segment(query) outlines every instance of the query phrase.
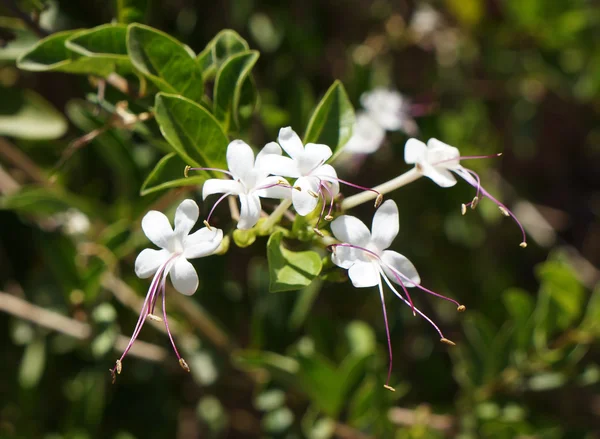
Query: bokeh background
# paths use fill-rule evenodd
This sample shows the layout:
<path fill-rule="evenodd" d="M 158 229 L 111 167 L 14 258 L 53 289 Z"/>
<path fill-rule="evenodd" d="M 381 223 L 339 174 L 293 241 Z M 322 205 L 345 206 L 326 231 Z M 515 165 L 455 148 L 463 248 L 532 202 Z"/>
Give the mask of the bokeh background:
<path fill-rule="evenodd" d="M 600 438 L 600 293 L 598 269 L 600 262 L 600 2 L 593 0 L 393 0 L 222 0 L 74 1 L 6 0 L 0 3 L 0 189 L 2 193 L 0 217 L 0 437 L 30 438 L 327 438 Z M 393 393 L 383 389 L 388 364 L 385 333 L 377 289 L 354 289 L 339 270 L 329 266 L 325 278 L 298 292 L 269 293 L 264 237 L 243 250 L 232 244 L 228 254 L 197 261 L 202 286 L 189 301 L 170 290 L 169 307 L 178 341 L 193 373 L 181 371 L 159 324 L 144 327 L 136 356 L 128 357 L 115 386 L 108 373 L 134 326 L 148 282 L 135 278 L 132 261 L 147 242 L 138 227 L 142 215 L 150 208 L 172 209 L 184 197 L 201 198 L 193 187 L 139 197 L 140 185 L 165 151 L 154 122 L 146 122 L 149 134 L 111 128 L 78 151 L 57 175 L 50 172 L 70 142 L 104 125 L 109 115 L 95 111 L 96 82 L 83 76 L 18 71 L 14 60 L 43 35 L 66 29 L 88 28 L 112 21 L 124 3 L 141 5 L 136 19 L 169 33 L 199 52 L 224 27 L 238 31 L 262 55 L 253 71 L 262 105 L 243 137 L 256 148 L 276 138 L 279 127 L 290 125 L 302 133 L 316 103 L 335 79 L 341 80 L 358 108 L 360 94 L 377 86 L 395 88 L 428 110 L 417 121 L 422 141 L 434 136 L 460 148 L 463 155 L 504 153 L 502 158 L 468 162 L 481 176 L 485 187 L 506 202 L 526 225 L 529 248 L 519 248 L 519 229 L 487 200 L 463 217 L 459 207 L 475 194 L 466 182 L 445 190 L 424 178 L 390 195 L 400 206 L 401 231 L 393 247 L 414 261 L 426 286 L 453 297 L 468 307 L 459 315 L 454 306 L 415 291 L 412 298 L 458 346 L 442 345 L 432 328 L 389 294 L 388 306 L 394 354 Z M 403 162 L 404 133 L 389 133 L 383 147 L 372 156 L 348 158 L 343 174 L 366 186 L 374 186 L 409 169 Z M 369 224 L 373 210 L 369 203 L 351 211 Z M 124 98 L 108 86 L 105 99 L 113 103 Z M 229 231 L 224 208 L 219 217 Z"/>

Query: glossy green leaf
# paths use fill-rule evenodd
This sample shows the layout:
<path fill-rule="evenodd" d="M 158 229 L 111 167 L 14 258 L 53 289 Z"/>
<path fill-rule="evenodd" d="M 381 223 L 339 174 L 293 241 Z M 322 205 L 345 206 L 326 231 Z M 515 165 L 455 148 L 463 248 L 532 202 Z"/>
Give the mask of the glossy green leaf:
<path fill-rule="evenodd" d="M 204 89 L 201 70 L 195 59 L 195 55 L 190 48 L 169 35 L 151 27 L 138 24 L 133 24 L 128 27 L 127 34 L 127 48 L 132 64 L 142 73 L 146 76 L 162 91 L 180 94 L 195 101 L 200 101 L 204 94 Z"/>
<path fill-rule="evenodd" d="M 109 24 L 96 27 L 89 30 L 81 31 L 70 37 L 65 42 L 66 48 L 84 57 L 101 59 L 114 62 L 120 65 L 126 66 L 130 65 L 126 44 L 127 28 L 125 25 L 118 25 Z"/>
<path fill-rule="evenodd" d="M 283 233 L 279 231 L 272 234 L 267 244 L 267 254 L 269 267 L 270 281 L 270 291 L 273 292 L 296 290 L 309 285 L 316 276 L 318 276 L 322 268 L 321 258 L 315 251 L 304 251 L 296 252 L 288 250 L 282 243 Z"/>
<path fill-rule="evenodd" d="M 244 84 L 251 81 L 249 75 L 252 68 L 258 59 L 259 53 L 255 51 L 249 51 L 240 53 L 229 58 L 221 67 L 217 73 L 214 90 L 214 114 L 216 118 L 222 122 L 225 131 L 228 132 L 230 128 L 239 126 L 239 108 L 242 91 Z"/>
<path fill-rule="evenodd" d="M 137 22 L 146 22 L 145 17 L 149 6 L 150 0 L 116 0 L 117 18 L 118 21 L 125 24 Z"/>
<path fill-rule="evenodd" d="M 155 109 L 156 119 L 163 135 L 184 161 L 188 164 L 200 167 L 226 168 L 226 149 L 229 142 L 218 121 L 204 108 L 188 99 L 175 95 L 160 93 L 156 96 Z"/>
<path fill-rule="evenodd" d="M 186 164 L 174 151 L 162 158 L 148 176 L 141 187 L 140 194 L 143 196 L 161 190 L 185 186 L 201 185 L 210 176 L 206 173 L 195 173 L 187 178 L 183 174 Z"/>
<path fill-rule="evenodd" d="M 222 64 L 232 56 L 249 50 L 249 44 L 236 32 L 229 29 L 225 29 L 217 34 L 207 45 L 203 51 L 197 56 L 197 62 L 203 72 L 205 79 L 214 76 Z"/>
<path fill-rule="evenodd" d="M 320 143 L 328 145 L 332 148 L 334 158 L 341 152 L 343 147 L 350 139 L 355 121 L 355 116 L 353 107 L 341 82 L 335 81 L 315 109 L 310 119 L 304 138 L 304 143 Z"/>
<path fill-rule="evenodd" d="M 33 140 L 54 139 L 62 137 L 67 132 L 68 124 L 63 115 L 41 96 L 32 90 L 25 90 L 14 88 L 7 89 L 0 87 L 0 92 L 3 96 L 0 100 L 0 135 L 9 136 Z"/>
<path fill-rule="evenodd" d="M 93 58 L 82 56 L 73 52 L 66 47 L 66 41 L 80 32 L 76 30 L 55 33 L 40 41 L 29 50 L 22 55 L 17 61 L 17 66 L 21 69 L 31 71 L 58 71 L 70 73 L 85 74 L 92 74 L 105 77 L 114 71 L 114 63 L 107 63 L 105 59 Z"/>

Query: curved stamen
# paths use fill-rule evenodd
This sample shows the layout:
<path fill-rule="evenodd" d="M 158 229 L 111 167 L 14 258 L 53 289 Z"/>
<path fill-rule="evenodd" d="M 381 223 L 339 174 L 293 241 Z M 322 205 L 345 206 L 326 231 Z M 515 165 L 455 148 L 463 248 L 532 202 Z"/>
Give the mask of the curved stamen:
<path fill-rule="evenodd" d="M 522 236 L 522 241 L 519 245 L 523 248 L 527 247 L 527 240 L 526 233 L 523 226 L 514 214 L 502 203 L 494 197 L 481 186 L 480 187 L 480 191 L 483 196 L 489 199 L 497 205 L 502 213 L 506 216 L 510 216 L 515 222 L 518 226 L 521 232 Z M 468 171 L 470 171 L 462 167 L 453 171 L 460 176 L 468 183 L 476 188 L 477 182 L 474 178 Z"/>
<path fill-rule="evenodd" d="M 210 224 L 210 219 L 214 211 L 219 204 L 228 196 L 232 194 L 233 193 L 229 192 L 222 195 L 213 206 L 210 211 L 206 220 L 205 219 L 205 224 Z"/>
<path fill-rule="evenodd" d="M 386 332 L 388 346 L 389 356 L 389 364 L 387 378 L 384 387 L 392 391 L 395 391 L 395 389 L 389 385 L 393 363 L 393 357 L 392 350 L 391 339 L 388 321 L 387 314 L 383 289 L 381 278 L 379 278 L 378 283 L 379 290 L 383 313 Z"/>
<path fill-rule="evenodd" d="M 329 196 L 330 201 L 329 206 L 328 213 L 325 217 L 325 220 L 330 220 L 328 221 L 332 220 L 327 218 L 332 218 L 331 215 L 333 209 L 334 203 L 334 197 L 331 189 L 327 186 L 326 181 L 321 180 L 320 184 L 322 188 L 326 190 Z"/>
<path fill-rule="evenodd" d="M 318 235 L 321 237 L 324 237 L 324 234 L 320 231 L 319 226 L 324 214 L 326 205 L 326 199 L 324 194 L 323 193 L 322 186 L 320 183 L 318 192 L 319 200 L 320 198 L 322 200 L 322 204 L 321 211 L 317 220 L 316 226 L 314 227 L 313 231 Z"/>
<path fill-rule="evenodd" d="M 496 154 L 484 155 L 460 156 L 446 159 L 445 159 L 431 164 L 434 166 L 438 166 L 437 165 L 449 162 L 465 160 L 478 159 L 496 158 L 502 156 L 502 153 L 494 153 Z"/>
<path fill-rule="evenodd" d="M 196 167 L 192 167 L 186 166 L 184 170 L 184 173 L 185 177 L 188 177 L 188 172 L 191 171 L 210 171 L 219 172 L 223 173 L 232 177 L 232 179 L 235 179 L 234 175 L 229 171 L 217 168 L 210 168 Z"/>

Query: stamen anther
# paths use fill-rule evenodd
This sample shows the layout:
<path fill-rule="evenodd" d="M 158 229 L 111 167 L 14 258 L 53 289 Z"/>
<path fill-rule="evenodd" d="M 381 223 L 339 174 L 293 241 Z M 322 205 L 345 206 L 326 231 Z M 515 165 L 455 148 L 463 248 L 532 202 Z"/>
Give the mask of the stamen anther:
<path fill-rule="evenodd" d="M 117 374 L 121 374 L 122 370 L 122 363 L 120 359 L 116 360 L 116 366 L 115 371 L 116 369 Z"/>
<path fill-rule="evenodd" d="M 316 193 L 311 190 L 308 190 L 308 194 L 314 198 L 319 198 L 319 197 Z"/>
<path fill-rule="evenodd" d="M 190 369 L 186 361 L 182 358 L 180 358 L 179 361 L 180 366 L 187 372 L 189 373 L 190 371 Z"/>
<path fill-rule="evenodd" d="M 467 206 L 463 203 L 461 206 L 461 214 L 464 216 L 467 212 Z"/>
<path fill-rule="evenodd" d="M 150 312 L 147 316 L 148 319 L 158 322 L 163 322 L 163 319 L 160 317 L 151 313 Z"/>
<path fill-rule="evenodd" d="M 396 389 L 392 387 L 386 384 L 386 385 L 383 386 L 384 388 L 393 392 L 397 391 L 395 390 Z"/>
<path fill-rule="evenodd" d="M 326 236 L 316 227 L 314 229 L 313 227 L 313 231 L 319 236 L 322 237 Z"/>
<path fill-rule="evenodd" d="M 502 206 L 498 206 L 500 211 L 503 215 L 507 217 L 511 215 L 510 214 L 507 209 Z"/>
<path fill-rule="evenodd" d="M 383 200 L 383 194 L 379 193 L 376 198 L 374 205 L 375 208 L 377 208 L 382 204 Z"/>
<path fill-rule="evenodd" d="M 479 202 L 479 197 L 477 196 L 475 196 L 472 201 L 471 204 L 471 209 L 474 210 L 478 204 Z"/>
<path fill-rule="evenodd" d="M 444 343 L 451 346 L 455 346 L 456 344 L 450 340 L 445 338 L 443 338 L 440 340 L 443 344 Z"/>
<path fill-rule="evenodd" d="M 459 305 L 461 306 L 458 306 L 457 310 L 458 312 L 462 312 L 466 311 L 466 307 L 463 305 Z"/>
<path fill-rule="evenodd" d="M 111 380 L 112 384 L 115 384 L 116 380 L 116 376 L 115 371 L 116 370 L 110 369 L 109 370 L 111 374 L 112 378 Z"/>
<path fill-rule="evenodd" d="M 527 247 L 527 243 L 524 241 L 519 244 L 519 245 L 521 248 L 525 248 Z"/>
<path fill-rule="evenodd" d="M 325 221 L 332 221 L 334 219 L 333 216 L 329 215 L 327 215 L 324 217 Z"/>
<path fill-rule="evenodd" d="M 188 178 L 188 174 L 191 167 L 192 166 L 186 165 L 184 169 L 184 177 L 187 178 Z"/>
<path fill-rule="evenodd" d="M 211 232 L 213 230 L 211 226 L 210 225 L 207 220 L 204 220 L 203 223 Z"/>
<path fill-rule="evenodd" d="M 300 192 L 301 191 L 301 187 L 299 186 L 295 186 L 293 187 L 296 191 L 297 190 Z"/>

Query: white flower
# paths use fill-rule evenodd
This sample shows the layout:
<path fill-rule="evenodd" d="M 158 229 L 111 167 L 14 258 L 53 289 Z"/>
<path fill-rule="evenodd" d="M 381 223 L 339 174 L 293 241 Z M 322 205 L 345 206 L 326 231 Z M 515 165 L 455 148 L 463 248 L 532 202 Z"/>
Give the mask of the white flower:
<path fill-rule="evenodd" d="M 389 385 L 389 381 L 392 365 L 391 345 L 383 291 L 382 279 L 394 293 L 417 313 L 427 320 L 436 330 L 439 334 L 442 342 L 453 345 L 454 343 L 446 339 L 438 327 L 424 314 L 417 308 L 413 304 L 406 287 L 416 287 L 426 292 L 452 302 L 457 305 L 459 311 L 464 311 L 465 307 L 454 300 L 429 290 L 420 285 L 421 280 L 415 267 L 405 256 L 388 248 L 399 232 L 399 218 L 397 205 L 393 200 L 387 200 L 379 208 L 374 215 L 371 233 L 363 222 L 353 216 L 343 215 L 335 219 L 331 224 L 331 229 L 334 235 L 342 243 L 332 245 L 332 261 L 338 266 L 348 270 L 349 277 L 353 285 L 358 288 L 371 287 L 377 285 L 379 289 L 388 339 L 390 362 L 387 381 L 385 387 L 393 390 Z M 395 289 L 394 283 L 401 286 L 404 296 Z"/>
<path fill-rule="evenodd" d="M 325 198 L 326 193 L 332 200 L 339 192 L 339 185 L 336 171 L 332 166 L 324 163 L 332 156 L 332 152 L 328 145 L 309 143 L 304 145 L 299 137 L 289 126 L 280 130 L 278 138 L 278 142 L 289 157 L 273 154 L 266 155 L 262 160 L 263 169 L 272 174 L 285 177 L 297 178 L 293 185 L 296 190 L 292 190 L 292 202 L 297 213 L 303 216 L 307 215 L 315 209 L 320 198 Z"/>
<path fill-rule="evenodd" d="M 457 175 L 476 188 L 476 195 L 471 202 L 462 205 L 462 214 L 466 213 L 467 207 L 476 208 L 481 194 L 495 203 L 504 215 L 512 217 L 519 227 L 522 234 L 522 241 L 520 247 L 527 247 L 525 232 L 521 224 L 514 214 L 503 204 L 485 190 L 481 185 L 481 181 L 478 174 L 460 164 L 460 160 L 496 157 L 502 154 L 487 156 L 461 156 L 458 149 L 434 138 L 428 140 L 427 145 L 419 140 L 412 138 L 405 143 L 405 160 L 407 164 L 414 164 L 418 172 L 432 180 L 441 187 L 450 187 L 455 185 L 457 181 L 453 174 Z"/>
<path fill-rule="evenodd" d="M 188 260 L 211 255 L 217 250 L 223 240 L 223 233 L 221 229 L 203 227 L 190 235 L 191 230 L 197 221 L 199 214 L 198 206 L 193 200 L 187 199 L 182 202 L 176 210 L 173 230 L 168 219 L 163 213 L 156 211 L 150 211 L 142 218 L 142 229 L 150 241 L 161 249 L 144 249 L 138 256 L 135 262 L 135 271 L 137 276 L 141 278 L 153 277 L 150 287 L 147 294 L 135 329 L 128 345 L 112 371 L 114 381 L 116 374 L 121 373 L 122 361 L 137 338 L 146 319 L 164 321 L 172 345 L 182 368 L 189 371 L 187 364 L 179 354 L 172 337 L 168 324 L 165 303 L 166 294 L 165 289 L 166 279 L 169 274 L 174 288 L 181 293 L 187 295 L 193 294 L 198 286 L 198 276 L 194 267 Z M 163 319 L 153 314 L 159 295 L 162 295 L 162 305 Z"/>
<path fill-rule="evenodd" d="M 229 195 L 235 195 L 239 197 L 241 208 L 239 221 L 237 227 L 241 229 L 249 229 L 255 226 L 261 214 L 261 205 L 260 198 L 289 198 L 291 194 L 291 188 L 285 181 L 275 176 L 269 177 L 267 172 L 262 165 L 262 160 L 267 156 L 281 156 L 281 149 L 276 143 L 272 142 L 266 145 L 258 155 L 255 161 L 254 153 L 251 147 L 241 140 L 234 140 L 228 145 L 226 157 L 229 171 L 219 170 L 229 175 L 233 179 L 211 179 L 206 181 L 203 186 L 203 200 L 210 195 L 220 193 L 224 194 L 215 204 L 211 213 L 219 202 Z M 193 170 L 202 168 L 189 168 Z M 210 214 L 207 220 L 209 222 Z"/>
<path fill-rule="evenodd" d="M 343 151 L 347 153 L 356 154 L 369 154 L 374 152 L 379 149 L 385 137 L 385 129 L 380 125 L 365 111 L 359 111 L 356 116 L 356 120 L 353 129 L 352 137 L 349 140 L 344 147 Z"/>

